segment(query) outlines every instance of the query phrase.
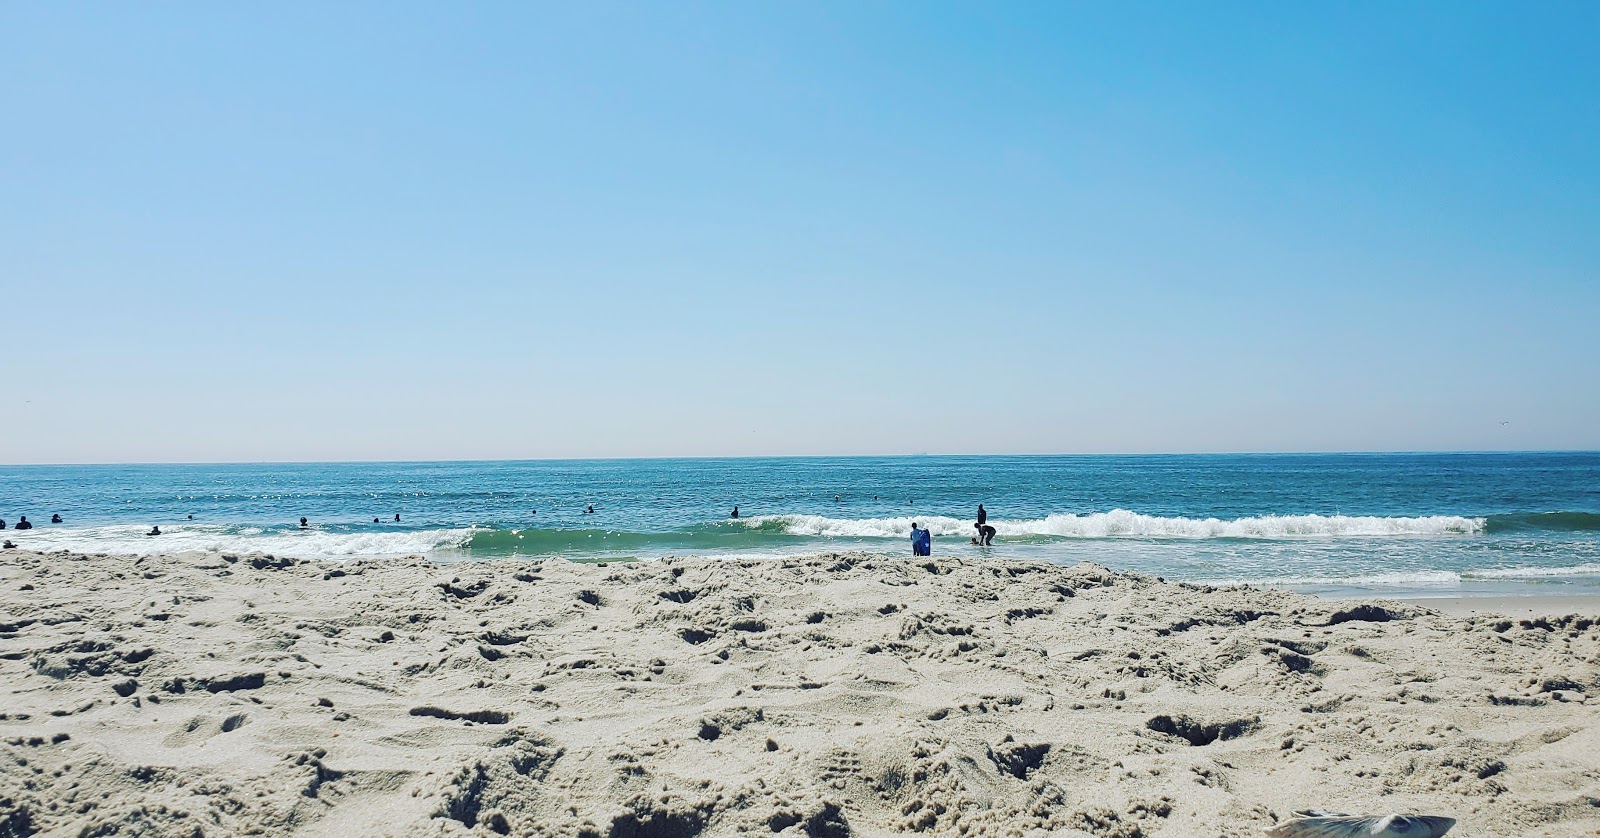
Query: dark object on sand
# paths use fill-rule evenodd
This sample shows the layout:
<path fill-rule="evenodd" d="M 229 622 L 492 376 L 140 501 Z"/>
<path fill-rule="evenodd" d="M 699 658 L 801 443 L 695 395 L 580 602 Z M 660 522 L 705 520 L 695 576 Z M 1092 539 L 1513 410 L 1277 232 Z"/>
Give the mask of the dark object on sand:
<path fill-rule="evenodd" d="M 1447 817 L 1391 814 L 1384 816 L 1352 816 L 1313 810 L 1300 810 L 1289 820 L 1265 830 L 1265 834 L 1273 838 L 1441 838 L 1454 826 L 1455 820 Z"/>

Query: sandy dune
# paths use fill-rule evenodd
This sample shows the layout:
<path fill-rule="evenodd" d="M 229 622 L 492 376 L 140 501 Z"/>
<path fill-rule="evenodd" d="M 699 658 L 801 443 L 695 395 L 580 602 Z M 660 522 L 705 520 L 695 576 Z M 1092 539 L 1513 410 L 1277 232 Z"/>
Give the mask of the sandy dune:
<path fill-rule="evenodd" d="M 1168 584 L 1095 566 L 844 555 L 752 562 L 689 559 L 607 566 L 509 561 L 437 566 L 420 558 L 328 564 L 245 556 L 94 557 L 0 553 L 0 834 L 578 835 L 667 838 L 704 834 L 890 835 L 1254 836 L 1296 808 L 1451 815 L 1460 821 L 1452 836 L 1579 836 L 1600 831 L 1600 623 L 1593 617 L 1444 616 L 1410 604 L 1328 602 L 1284 593 Z"/>

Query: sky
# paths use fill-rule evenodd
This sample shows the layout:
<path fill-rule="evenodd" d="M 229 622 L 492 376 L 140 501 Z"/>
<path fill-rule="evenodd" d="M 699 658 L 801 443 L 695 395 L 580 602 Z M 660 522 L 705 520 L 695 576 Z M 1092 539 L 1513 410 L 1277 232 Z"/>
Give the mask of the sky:
<path fill-rule="evenodd" d="M 45 3 L 0 1 L 0 462 L 291 461 L 870 454 L 1600 449 L 1600 5 L 1589 2 L 1087 3 Z"/>

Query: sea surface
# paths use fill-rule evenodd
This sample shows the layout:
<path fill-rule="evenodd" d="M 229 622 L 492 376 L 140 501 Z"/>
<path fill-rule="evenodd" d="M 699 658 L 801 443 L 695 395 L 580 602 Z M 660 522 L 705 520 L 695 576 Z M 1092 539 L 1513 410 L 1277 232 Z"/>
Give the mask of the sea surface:
<path fill-rule="evenodd" d="M 1327 595 L 1437 596 L 1600 593 L 1600 453 L 892 457 L 199 465 L 0 466 L 0 533 L 25 549 L 128 553 L 206 550 L 267 553 L 328 560 L 422 554 L 447 562 L 510 556 L 610 561 L 681 555 L 768 557 L 850 549 L 908 555 L 911 522 L 932 528 L 935 554 L 1072 563 L 1083 561 L 1185 581 L 1268 585 Z M 977 504 L 984 503 L 999 536 L 988 549 L 970 545 Z M 37 525 L 28 532 L 10 530 L 21 514 Z"/>

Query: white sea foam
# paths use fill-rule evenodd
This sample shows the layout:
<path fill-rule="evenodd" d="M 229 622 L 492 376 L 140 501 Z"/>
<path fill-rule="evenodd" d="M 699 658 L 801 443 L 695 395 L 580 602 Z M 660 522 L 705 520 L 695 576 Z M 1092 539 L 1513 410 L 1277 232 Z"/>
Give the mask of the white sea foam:
<path fill-rule="evenodd" d="M 463 546 L 475 531 L 469 528 L 371 532 L 343 532 L 315 529 L 270 531 L 254 527 L 229 527 L 203 524 L 164 527 L 161 536 L 146 536 L 148 530 L 140 526 L 42 527 L 20 533 L 4 533 L 25 549 L 43 552 L 65 549 L 77 552 L 140 555 L 193 551 L 212 552 L 264 553 L 303 558 L 346 558 L 356 556 L 396 556 L 428 553 Z"/>
<path fill-rule="evenodd" d="M 1458 586 L 1464 583 L 1493 581 L 1542 580 L 1600 576 L 1600 563 L 1557 567 L 1523 567 L 1484 569 L 1399 571 L 1347 576 L 1285 576 L 1250 578 L 1236 577 L 1214 577 L 1191 580 L 1198 583 L 1219 585 L 1290 586 L 1419 587 Z"/>
<path fill-rule="evenodd" d="M 1117 508 L 1109 512 L 1083 514 L 1053 514 L 1040 519 L 989 520 L 1000 536 L 1052 536 L 1066 538 L 1101 538 L 1124 537 L 1197 539 L 1220 538 L 1268 539 L 1473 534 L 1483 532 L 1485 519 L 1455 516 L 1387 517 L 1330 515 L 1266 516 L 1231 519 L 1150 516 Z M 792 535 L 839 537 L 905 537 L 914 521 L 931 530 L 935 536 L 974 536 L 973 521 L 941 516 L 903 516 L 867 519 L 844 519 L 810 515 L 777 515 L 741 519 L 750 528 L 776 527 Z"/>
<path fill-rule="evenodd" d="M 1393 587 L 1399 588 L 1459 586 L 1463 577 L 1458 573 L 1442 570 L 1412 570 L 1349 576 L 1297 576 L 1241 578 L 1226 578 L 1222 577 L 1187 580 L 1197 584 L 1224 585 L 1247 585 L 1259 587 L 1303 586 Z"/>
<path fill-rule="evenodd" d="M 1503 568 L 1463 571 L 1463 577 L 1471 579 L 1542 579 L 1600 575 L 1600 564 L 1592 564 L 1558 567 L 1535 567 Z"/>

